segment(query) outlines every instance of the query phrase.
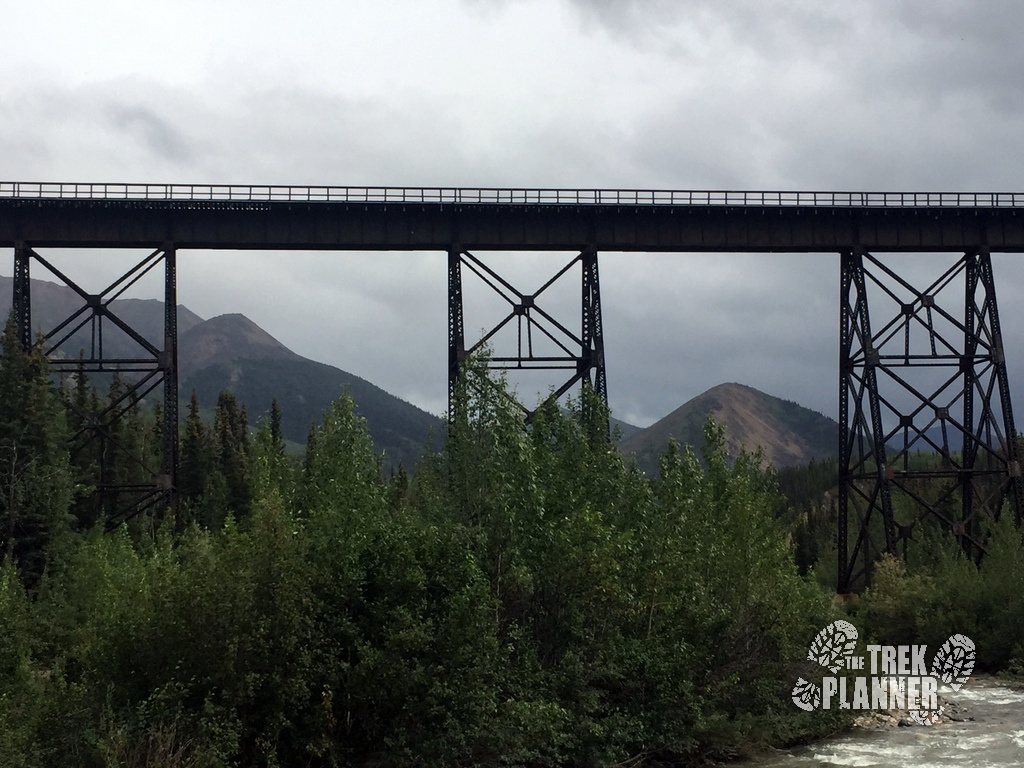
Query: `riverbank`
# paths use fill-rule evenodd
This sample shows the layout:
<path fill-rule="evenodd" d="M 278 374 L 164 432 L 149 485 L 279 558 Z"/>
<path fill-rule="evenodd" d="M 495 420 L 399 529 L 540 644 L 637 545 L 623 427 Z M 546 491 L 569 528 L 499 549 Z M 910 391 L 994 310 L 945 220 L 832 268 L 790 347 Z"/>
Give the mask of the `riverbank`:
<path fill-rule="evenodd" d="M 1024 749 L 1024 687 L 989 677 L 971 678 L 960 691 L 942 690 L 941 694 L 953 714 L 934 726 L 900 727 L 889 722 L 852 728 L 839 736 L 809 745 L 776 752 L 742 764 L 751 768 L 788 768 L 818 766 L 862 766 L 866 768 L 903 768 L 907 766 L 978 766 L 998 768 L 1020 765 Z"/>
<path fill-rule="evenodd" d="M 893 709 L 866 712 L 853 719 L 853 728 L 927 727 L 939 726 L 953 722 L 968 722 L 974 719 L 969 709 L 948 695 L 940 693 L 938 697 L 939 710 L 935 712 L 922 712 L 905 709 Z M 950 695 L 956 696 L 956 692 Z"/>

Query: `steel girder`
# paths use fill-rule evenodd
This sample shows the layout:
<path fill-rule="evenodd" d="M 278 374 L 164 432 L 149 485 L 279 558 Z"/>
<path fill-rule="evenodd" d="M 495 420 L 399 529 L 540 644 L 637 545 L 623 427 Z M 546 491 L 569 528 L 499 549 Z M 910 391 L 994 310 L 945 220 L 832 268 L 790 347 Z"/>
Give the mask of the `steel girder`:
<path fill-rule="evenodd" d="M 80 374 L 117 374 L 123 385 L 115 397 L 97 414 L 76 413 L 81 426 L 71 436 L 72 456 L 93 449 L 99 458 L 94 486 L 97 508 L 109 529 L 147 510 L 175 510 L 177 501 L 178 423 L 176 252 L 171 245 L 156 249 L 98 294 L 90 294 L 27 244 L 20 243 L 15 247 L 14 314 L 24 348 L 41 343 L 53 372 L 67 382 Z M 113 302 L 162 262 L 164 269 L 164 297 L 163 339 L 154 343 L 116 313 Z M 34 340 L 32 335 L 30 263 L 35 261 L 82 298 L 83 306 Z M 129 452 L 116 435 L 115 426 L 162 385 L 161 459 L 158 467 Z M 127 483 L 113 479 L 109 463 L 115 458 L 135 464 L 141 482 Z M 121 335 L 122 344 L 133 348 L 130 356 L 112 356 L 104 346 L 104 335 L 111 330 Z"/>
<path fill-rule="evenodd" d="M 838 516 L 838 592 L 846 593 L 869 583 L 873 563 L 882 552 L 906 555 L 914 531 L 926 518 L 934 518 L 955 537 L 966 552 L 977 559 L 985 550 L 985 526 L 1007 503 L 1021 522 L 1022 484 L 990 255 L 986 249 L 969 250 L 925 289 L 918 290 L 877 259 L 860 249 L 841 254 L 840 337 L 840 428 Z M 890 306 L 883 325 L 872 326 L 868 308 L 868 289 L 874 294 L 875 311 Z M 962 280 L 964 293 L 951 295 Z"/>
<path fill-rule="evenodd" d="M 454 243 L 474 251 L 574 251 L 584 243 L 601 252 L 798 252 L 833 253 L 859 244 L 872 251 L 957 252 L 984 242 L 995 252 L 1024 252 L 1024 196 L 959 194 L 761 193 L 670 193 L 658 201 L 639 193 L 594 194 L 586 191 L 528 195 L 511 189 L 491 196 L 484 191 L 452 190 L 452 195 L 353 195 L 331 200 L 309 198 L 303 190 L 276 189 L 266 196 L 253 189 L 234 199 L 222 199 L 227 190 L 187 188 L 172 200 L 163 184 L 140 190 L 141 199 L 103 185 L 66 190 L 70 197 L 52 198 L 41 188 L 10 198 L 0 182 L 0 248 L 21 240 L 42 247 L 143 248 L 170 241 L 180 249 L 334 250 L 446 251 Z"/>
<path fill-rule="evenodd" d="M 454 408 L 454 396 L 462 365 L 465 359 L 492 344 L 503 329 L 516 328 L 516 347 L 513 351 L 493 350 L 488 359 L 489 370 L 570 371 L 569 376 L 552 390 L 549 399 L 557 399 L 578 384 L 591 387 L 603 403 L 607 404 L 607 382 L 597 252 L 592 249 L 584 249 L 532 294 L 523 293 L 477 257 L 465 250 L 453 248 L 448 253 L 449 319 L 449 416 Z M 463 266 L 508 304 L 508 313 L 470 347 L 466 347 L 462 281 Z M 538 305 L 538 297 L 568 273 L 577 263 L 581 268 L 581 308 L 580 331 L 576 333 Z M 544 343 L 553 352 L 541 355 L 535 347 L 535 339 Z M 536 411 L 518 402 L 528 423 Z"/>

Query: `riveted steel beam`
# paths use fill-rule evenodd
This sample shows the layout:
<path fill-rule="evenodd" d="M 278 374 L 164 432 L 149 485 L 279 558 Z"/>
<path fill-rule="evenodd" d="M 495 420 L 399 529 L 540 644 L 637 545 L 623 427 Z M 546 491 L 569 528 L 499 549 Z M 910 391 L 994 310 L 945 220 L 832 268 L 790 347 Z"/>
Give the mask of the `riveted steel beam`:
<path fill-rule="evenodd" d="M 907 557 L 914 535 L 928 519 L 953 535 L 967 554 L 978 559 L 985 552 L 987 527 L 1007 502 L 1019 523 L 1021 514 L 1021 473 L 989 250 L 972 248 L 925 287 L 913 286 L 889 265 L 863 250 L 842 253 L 840 311 L 840 421 L 838 525 L 838 590 L 846 593 L 869 583 L 873 563 L 883 552 Z M 868 313 L 869 292 L 876 322 L 874 327 Z"/>

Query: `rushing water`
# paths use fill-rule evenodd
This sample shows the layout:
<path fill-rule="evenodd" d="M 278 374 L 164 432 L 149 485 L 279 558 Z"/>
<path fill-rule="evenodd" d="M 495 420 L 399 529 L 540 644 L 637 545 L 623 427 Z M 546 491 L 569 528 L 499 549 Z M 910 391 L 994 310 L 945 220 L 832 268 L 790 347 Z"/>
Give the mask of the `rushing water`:
<path fill-rule="evenodd" d="M 780 768 L 822 766 L 847 766 L 888 768 L 909 766 L 915 768 L 962 766 L 966 768 L 993 768 L 1024 765 L 1024 691 L 1011 689 L 987 680 L 972 680 L 957 693 L 941 690 L 943 696 L 959 704 L 964 711 L 961 716 L 974 717 L 973 721 L 946 723 L 930 727 L 888 727 L 857 729 L 840 736 L 808 746 L 780 752 L 770 757 L 747 764 L 759 768 Z"/>

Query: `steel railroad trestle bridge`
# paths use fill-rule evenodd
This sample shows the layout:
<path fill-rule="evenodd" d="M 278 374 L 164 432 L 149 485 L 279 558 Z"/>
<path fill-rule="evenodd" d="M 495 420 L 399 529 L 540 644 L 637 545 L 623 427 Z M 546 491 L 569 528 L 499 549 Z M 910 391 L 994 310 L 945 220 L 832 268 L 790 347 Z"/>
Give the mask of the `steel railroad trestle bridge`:
<path fill-rule="evenodd" d="M 1024 193 L 893 193 L 241 186 L 0 182 L 0 247 L 14 249 L 13 311 L 23 345 L 34 345 L 29 267 L 37 262 L 82 297 L 83 307 L 41 337 L 54 369 L 61 373 L 120 371 L 133 374 L 124 395 L 74 435 L 75 448 L 96 440 L 116 443 L 112 427 L 137 400 L 163 387 L 163 466 L 151 468 L 152 483 L 124 488 L 101 474 L 96 487 L 126 501 L 121 519 L 177 500 L 178 418 L 176 253 L 183 249 L 444 251 L 448 256 L 449 330 L 449 392 L 457 381 L 462 360 L 505 326 L 519 327 L 519 348 L 509 355 L 495 350 L 492 367 L 569 371 L 559 394 L 585 380 L 607 398 L 598 262 L 599 252 L 740 252 L 833 253 L 839 255 L 839 489 L 837 501 L 838 591 L 846 592 L 866 584 L 873 560 L 883 551 L 904 554 L 919 521 L 934 516 L 974 556 L 982 554 L 984 521 L 1009 503 L 1020 523 L 1024 496 L 990 254 L 1024 251 Z M 40 252 L 51 249 L 145 249 L 149 254 L 99 295 L 87 293 Z M 164 342 L 160 347 L 116 313 L 111 303 L 144 275 L 162 266 L 165 290 Z M 477 256 L 482 251 L 567 251 L 572 257 L 535 294 L 522 293 L 499 274 L 500 259 Z M 508 314 L 476 343 L 466 346 L 461 280 L 468 269 L 508 303 Z M 578 332 L 540 307 L 544 291 L 580 264 L 582 309 Z M 914 286 L 879 257 L 896 252 L 954 254 L 950 268 L 927 286 Z M 103 356 L 103 324 L 133 339 L 140 353 L 130 357 Z M 524 331 L 548 338 L 558 354 L 536 355 Z M 70 337 L 84 330 L 92 349 L 68 354 Z M 937 453 L 939 466 L 923 466 L 916 453 Z"/>

